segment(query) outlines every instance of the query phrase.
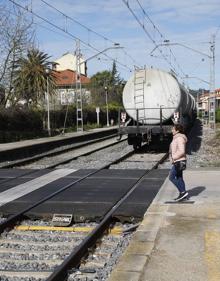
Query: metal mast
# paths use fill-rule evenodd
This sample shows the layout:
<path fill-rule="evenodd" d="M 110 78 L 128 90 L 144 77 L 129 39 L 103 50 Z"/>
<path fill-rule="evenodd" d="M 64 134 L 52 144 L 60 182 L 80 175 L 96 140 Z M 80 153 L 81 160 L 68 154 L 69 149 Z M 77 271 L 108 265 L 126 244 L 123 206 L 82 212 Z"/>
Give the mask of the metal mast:
<path fill-rule="evenodd" d="M 216 108 L 215 95 L 215 35 L 212 36 L 212 37 L 210 49 L 210 85 L 209 104 L 209 124 L 210 128 L 215 129 L 215 112 Z"/>
<path fill-rule="evenodd" d="M 76 111 L 77 131 L 83 131 L 83 118 L 82 99 L 82 93 L 81 76 L 81 65 L 80 60 L 81 56 L 80 49 L 80 42 L 78 39 L 76 42 L 76 85 Z"/>

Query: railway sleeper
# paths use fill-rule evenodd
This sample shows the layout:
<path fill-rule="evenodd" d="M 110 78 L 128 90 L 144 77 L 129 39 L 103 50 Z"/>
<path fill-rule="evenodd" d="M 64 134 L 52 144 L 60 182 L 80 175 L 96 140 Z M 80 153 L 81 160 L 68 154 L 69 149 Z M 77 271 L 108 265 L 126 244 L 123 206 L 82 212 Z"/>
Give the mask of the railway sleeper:
<path fill-rule="evenodd" d="M 15 277 L 20 278 L 22 278 L 28 280 L 44 280 L 51 275 L 52 272 L 50 271 L 45 272 L 31 271 L 27 272 L 21 271 L 8 271 L 0 270 L 0 276 L 2 281 L 7 280 L 7 281 L 14 280 Z"/>
<path fill-rule="evenodd" d="M 3 259 L 0 263 L 0 270 L 15 270 L 20 271 L 18 270 L 25 271 L 23 270 L 32 271 L 36 270 L 43 271 L 49 271 L 53 270 L 56 266 L 59 266 L 62 262 L 64 260 L 49 260 L 33 261 L 21 260 Z"/>

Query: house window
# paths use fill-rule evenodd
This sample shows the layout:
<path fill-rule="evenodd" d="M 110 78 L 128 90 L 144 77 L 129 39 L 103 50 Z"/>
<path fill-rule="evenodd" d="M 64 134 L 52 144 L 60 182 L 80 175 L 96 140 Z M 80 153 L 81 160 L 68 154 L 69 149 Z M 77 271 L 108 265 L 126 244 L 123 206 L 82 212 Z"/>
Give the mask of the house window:
<path fill-rule="evenodd" d="M 64 90 L 60 92 L 60 94 L 61 104 L 64 105 L 72 104 L 74 103 L 75 93 L 73 90 L 65 90 L 64 92 Z"/>

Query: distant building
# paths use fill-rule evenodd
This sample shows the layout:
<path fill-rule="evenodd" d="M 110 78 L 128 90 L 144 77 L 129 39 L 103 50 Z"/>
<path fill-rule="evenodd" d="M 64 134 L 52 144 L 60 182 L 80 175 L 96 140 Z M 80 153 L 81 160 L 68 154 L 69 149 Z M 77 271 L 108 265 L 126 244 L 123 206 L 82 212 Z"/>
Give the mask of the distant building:
<path fill-rule="evenodd" d="M 76 55 L 69 53 L 65 53 L 67 54 L 62 55 L 59 59 L 55 60 L 53 66 L 53 71 L 55 78 L 55 82 L 57 87 L 56 96 L 55 94 L 52 101 L 54 108 L 58 108 L 63 105 L 72 104 L 76 103 L 76 93 L 75 95 L 76 89 Z M 81 62 L 80 68 L 81 78 L 82 90 L 82 94 L 83 102 L 90 103 L 90 92 L 87 88 L 87 86 L 90 82 L 90 78 L 87 77 L 87 68 L 83 58 L 80 58 L 80 64 Z"/>
<path fill-rule="evenodd" d="M 55 63 L 53 69 L 57 71 L 61 71 L 69 69 L 69 70 L 76 71 L 76 56 L 70 53 L 67 53 L 63 55 L 58 59 L 53 62 Z M 87 76 L 86 69 L 86 63 L 85 63 L 83 58 L 80 58 L 80 64 L 81 62 L 80 69 L 81 74 Z"/>
<path fill-rule="evenodd" d="M 57 86 L 56 95 L 54 95 L 53 100 L 53 104 L 55 108 L 59 108 L 61 104 L 62 105 L 73 104 L 76 102 L 76 94 L 75 96 L 76 90 L 76 72 L 72 70 L 68 69 L 61 71 L 53 71 L 53 73 L 55 77 L 55 82 Z M 82 95 L 83 101 L 87 103 L 91 102 L 90 101 L 90 91 L 87 90 L 87 86 L 90 82 L 90 78 L 86 77 L 85 75 L 81 75 Z"/>
<path fill-rule="evenodd" d="M 208 104 L 209 96 L 209 92 L 204 92 L 204 93 L 200 95 L 198 101 L 197 100 L 198 104 L 198 106 L 197 104 L 199 110 L 202 111 L 206 111 L 207 113 L 208 109 Z"/>
<path fill-rule="evenodd" d="M 218 108 L 219 110 L 220 106 L 220 88 L 219 88 L 215 90 L 216 102 L 216 108 Z"/>
<path fill-rule="evenodd" d="M 216 105 L 216 109 L 219 109 L 220 107 L 220 88 L 215 90 L 215 93 L 210 95 L 209 91 L 207 91 L 200 95 L 198 101 L 198 110 L 206 114 L 207 116 L 209 109 L 209 98 L 211 97 L 215 97 Z"/>

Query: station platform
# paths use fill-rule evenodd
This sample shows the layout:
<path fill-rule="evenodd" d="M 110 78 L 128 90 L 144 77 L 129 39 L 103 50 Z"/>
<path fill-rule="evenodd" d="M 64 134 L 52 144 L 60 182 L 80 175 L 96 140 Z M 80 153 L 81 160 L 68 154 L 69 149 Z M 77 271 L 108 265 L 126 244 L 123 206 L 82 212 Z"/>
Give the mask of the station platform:
<path fill-rule="evenodd" d="M 182 203 L 167 203 L 178 194 L 175 188 L 167 178 L 145 214 L 142 222 L 134 234 L 133 238 L 125 252 L 117 264 L 108 281 L 220 281 L 220 168 L 199 168 L 184 171 L 184 177 L 190 198 Z"/>
<path fill-rule="evenodd" d="M 95 137 L 104 137 L 110 134 L 109 131 L 113 134 L 117 133 L 117 126 L 110 127 L 102 128 L 97 128 L 85 131 L 76 132 L 61 134 L 56 136 L 33 139 L 7 143 L 0 143 L 0 157 L 1 161 L 5 161 L 9 160 L 9 161 L 30 156 L 39 152 L 44 152 L 57 147 L 58 146 L 66 145 L 81 141 L 92 139 Z"/>

